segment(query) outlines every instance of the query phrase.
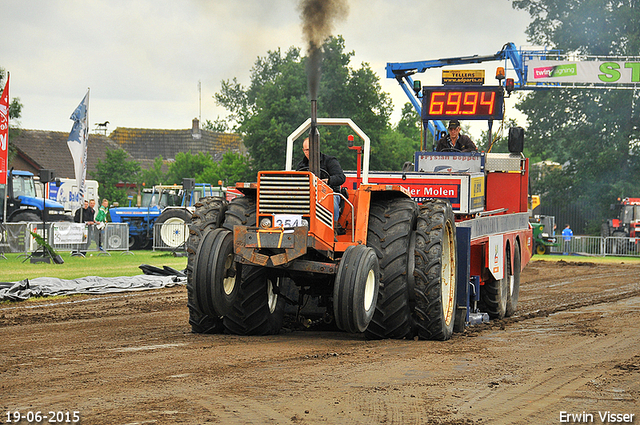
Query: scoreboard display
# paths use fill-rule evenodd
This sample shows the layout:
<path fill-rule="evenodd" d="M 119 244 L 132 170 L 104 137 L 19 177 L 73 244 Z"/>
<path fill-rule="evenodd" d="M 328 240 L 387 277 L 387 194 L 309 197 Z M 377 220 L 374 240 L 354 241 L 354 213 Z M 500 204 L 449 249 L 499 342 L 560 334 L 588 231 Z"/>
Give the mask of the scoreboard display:
<path fill-rule="evenodd" d="M 504 92 L 502 87 L 492 87 L 464 86 L 460 87 L 441 86 L 437 87 L 423 87 L 422 96 L 422 120 L 447 120 L 451 119 L 472 120 L 502 120 L 504 115 Z"/>

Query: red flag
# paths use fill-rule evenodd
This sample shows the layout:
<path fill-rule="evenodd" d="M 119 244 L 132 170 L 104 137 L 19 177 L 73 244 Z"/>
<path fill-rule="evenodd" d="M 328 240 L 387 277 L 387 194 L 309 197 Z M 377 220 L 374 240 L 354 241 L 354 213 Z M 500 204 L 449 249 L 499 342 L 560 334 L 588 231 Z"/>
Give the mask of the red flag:
<path fill-rule="evenodd" d="M 7 79 L 5 87 L 0 98 L 0 184 L 7 184 L 8 157 L 8 139 L 9 117 L 9 73 L 7 73 Z"/>

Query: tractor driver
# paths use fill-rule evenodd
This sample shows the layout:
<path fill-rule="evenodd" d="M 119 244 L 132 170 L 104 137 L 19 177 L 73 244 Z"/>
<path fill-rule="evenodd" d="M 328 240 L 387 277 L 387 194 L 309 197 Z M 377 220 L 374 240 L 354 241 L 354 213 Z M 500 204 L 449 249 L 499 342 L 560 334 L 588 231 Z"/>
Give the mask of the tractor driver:
<path fill-rule="evenodd" d="M 439 140 L 436 147 L 436 151 L 440 152 L 447 151 L 472 152 L 477 152 L 477 147 L 468 136 L 460 134 L 461 129 L 459 120 L 455 119 L 449 120 L 449 122 L 447 135 Z"/>
<path fill-rule="evenodd" d="M 328 174 L 328 178 L 324 178 L 324 172 L 321 177 L 323 181 L 329 185 L 333 189 L 334 193 L 340 193 L 340 187 L 346 180 L 342 167 L 335 157 L 320 153 L 320 166 L 321 170 L 325 170 Z M 304 156 L 297 166 L 297 170 L 308 169 L 309 165 L 309 138 L 307 137 L 303 143 L 303 150 Z M 337 222 L 339 215 L 340 196 L 335 194 L 334 195 L 334 221 Z"/>

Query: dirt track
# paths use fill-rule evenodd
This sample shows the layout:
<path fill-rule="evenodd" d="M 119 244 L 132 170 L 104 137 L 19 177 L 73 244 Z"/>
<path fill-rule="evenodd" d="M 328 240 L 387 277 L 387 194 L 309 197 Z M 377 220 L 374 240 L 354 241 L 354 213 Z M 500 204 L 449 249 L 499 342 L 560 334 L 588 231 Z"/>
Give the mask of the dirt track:
<path fill-rule="evenodd" d="M 604 423 L 597 412 L 634 415 L 631 423 L 640 423 L 640 265 L 575 263 L 534 261 L 523 271 L 520 304 L 515 318 L 474 327 L 446 342 L 416 341 L 367 341 L 361 336 L 330 332 L 294 331 L 270 337 L 242 337 L 226 335 L 197 335 L 189 332 L 185 287 L 122 295 L 74 297 L 61 300 L 0 306 L 0 422 L 8 421 L 7 411 L 79 412 L 82 424 L 203 424 L 557 424 L 570 414 L 592 414 L 592 423 Z"/>

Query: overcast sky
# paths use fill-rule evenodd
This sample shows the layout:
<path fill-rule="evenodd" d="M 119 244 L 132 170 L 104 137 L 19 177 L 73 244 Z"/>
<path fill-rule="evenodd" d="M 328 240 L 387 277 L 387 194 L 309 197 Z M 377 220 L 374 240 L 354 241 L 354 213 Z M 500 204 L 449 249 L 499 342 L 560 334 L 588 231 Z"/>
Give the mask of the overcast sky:
<path fill-rule="evenodd" d="M 90 87 L 90 129 L 95 129 L 95 123 L 109 121 L 109 132 L 118 127 L 180 129 L 191 128 L 191 119 L 198 117 L 200 104 L 202 121 L 225 117 L 226 111 L 216 105 L 212 95 L 220 90 L 221 81 L 236 77 L 244 86 L 250 83 L 249 72 L 257 57 L 266 55 L 267 51 L 297 46 L 305 50 L 297 0 L 2 0 L 0 23 L 4 36 L 0 46 L 0 66 L 11 73 L 10 98 L 19 97 L 23 107 L 20 127 L 27 129 L 70 131 L 72 122 L 69 117 Z M 514 10 L 509 0 L 349 0 L 349 12 L 345 19 L 336 23 L 333 33 L 345 37 L 347 51 L 355 51 L 351 66 L 358 69 L 364 61 L 379 75 L 383 89 L 393 97 L 395 112 L 392 120 L 397 121 L 400 108 L 408 100 L 395 80 L 385 78 L 386 62 L 404 62 L 458 56 L 494 54 L 507 42 L 526 47 L 525 29 L 530 19 L 526 12 Z M 441 68 L 416 76 L 425 84 L 440 84 Z M 477 67 L 460 67 L 456 69 L 484 68 L 491 85 L 498 62 L 489 62 Z M 201 103 L 197 82 L 201 80 Z"/>

